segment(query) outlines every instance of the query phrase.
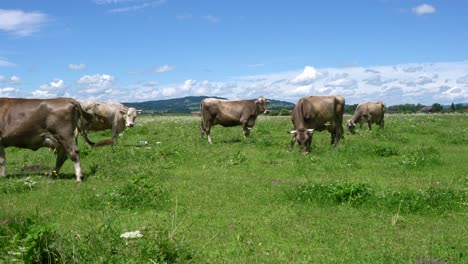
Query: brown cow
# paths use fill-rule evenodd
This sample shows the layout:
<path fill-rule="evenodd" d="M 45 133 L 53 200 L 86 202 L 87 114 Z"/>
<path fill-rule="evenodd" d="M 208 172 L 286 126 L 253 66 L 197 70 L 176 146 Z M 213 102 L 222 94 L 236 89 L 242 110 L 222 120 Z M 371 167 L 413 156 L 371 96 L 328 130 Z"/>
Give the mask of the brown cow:
<path fill-rule="evenodd" d="M 302 153 L 307 154 L 310 150 L 314 130 L 321 131 L 327 129 L 331 134 L 331 144 L 338 144 L 343 135 L 343 129 L 342 125 L 345 102 L 344 97 L 331 95 L 332 96 L 310 96 L 302 97 L 295 106 L 292 113 L 292 122 L 295 130 L 289 132 L 292 136 L 288 151 L 292 151 L 295 142 L 297 141 Z"/>
<path fill-rule="evenodd" d="M 20 148 L 24 148 L 36 150 L 42 147 L 48 147 L 56 150 L 56 163 L 54 172 L 58 173 L 66 159 L 68 154 L 73 162 L 77 181 L 81 181 L 82 177 L 76 131 L 77 125 L 82 115 L 89 119 L 90 117 L 83 112 L 80 105 L 76 100 L 69 98 L 41 99 L 0 98 L 0 176 L 5 176 L 5 148 L 12 146 Z"/>
<path fill-rule="evenodd" d="M 355 122 L 360 122 L 360 128 L 362 129 L 365 119 L 368 124 L 369 130 L 371 130 L 371 123 L 378 124 L 380 128 L 384 128 L 384 115 L 386 106 L 383 102 L 379 101 L 377 102 L 368 102 L 360 103 L 357 107 L 351 119 L 347 120 L 347 126 L 348 134 L 354 134 L 356 125 Z"/>
<path fill-rule="evenodd" d="M 101 131 L 111 129 L 112 131 L 112 144 L 117 145 L 119 135 L 124 131 L 126 127 L 133 127 L 137 116 L 141 111 L 131 107 L 130 108 L 116 102 L 90 102 L 80 101 L 83 110 L 94 117 L 93 122 L 83 122 L 83 125 L 79 125 L 79 130 L 88 146 L 93 146 L 97 143 L 90 141 L 87 135 L 89 131 Z"/>
<path fill-rule="evenodd" d="M 200 134 L 202 139 L 206 133 L 209 143 L 212 144 L 212 140 L 210 134 L 212 126 L 219 124 L 225 127 L 228 127 L 242 125 L 243 129 L 244 138 L 248 137 L 250 133 L 250 129 L 255 125 L 257 117 L 260 113 L 268 113 L 267 108 L 270 102 L 270 101 L 261 96 L 257 99 L 251 100 L 225 100 L 213 98 L 206 98 L 201 101 L 200 108 L 202 119 L 201 117 Z"/>

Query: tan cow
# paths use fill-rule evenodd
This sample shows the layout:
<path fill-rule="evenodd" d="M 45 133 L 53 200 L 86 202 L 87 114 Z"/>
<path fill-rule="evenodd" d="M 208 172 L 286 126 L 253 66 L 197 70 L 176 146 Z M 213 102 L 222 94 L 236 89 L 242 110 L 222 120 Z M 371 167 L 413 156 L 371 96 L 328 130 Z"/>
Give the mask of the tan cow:
<path fill-rule="evenodd" d="M 80 163 L 80 159 L 77 141 L 77 132 L 76 128 L 81 116 L 85 116 L 85 120 L 91 120 L 90 116 L 83 112 L 80 105 L 76 100 L 69 98 L 41 99 L 0 98 L 0 176 L 5 176 L 5 148 L 12 146 L 20 148 L 24 148 L 36 150 L 42 147 L 48 147 L 56 150 L 56 163 L 54 171 L 58 173 L 66 159 L 68 154 L 73 162 L 77 181 L 82 181 L 82 173 Z"/>
<path fill-rule="evenodd" d="M 209 143 L 212 144 L 211 133 L 211 127 L 218 124 L 224 127 L 229 127 L 242 125 L 243 129 L 244 138 L 248 137 L 250 133 L 250 129 L 255 125 L 257 117 L 260 113 L 268 113 L 267 107 L 270 103 L 270 101 L 261 96 L 257 99 L 251 100 L 225 100 L 213 98 L 206 98 L 201 101 L 200 108 L 202 119 L 201 117 L 200 134 L 202 139 L 206 133 Z"/>
<path fill-rule="evenodd" d="M 348 134 L 354 134 L 356 125 L 356 121 L 360 123 L 361 130 L 365 120 L 368 124 L 369 130 L 371 130 L 371 123 L 378 124 L 380 128 L 384 128 L 384 116 L 386 107 L 384 103 L 380 101 L 376 102 L 364 102 L 359 104 L 356 109 L 351 119 L 347 120 L 347 126 Z"/>
<path fill-rule="evenodd" d="M 306 96 L 301 98 L 295 106 L 292 113 L 292 122 L 295 130 L 289 132 L 292 136 L 288 151 L 292 151 L 295 142 L 297 141 L 302 153 L 306 154 L 310 152 L 310 148 L 314 131 L 328 130 L 331 134 L 331 144 L 338 144 L 343 135 L 343 128 L 342 123 L 345 103 L 345 99 L 340 96 L 331 95 L 329 96 Z"/>
<path fill-rule="evenodd" d="M 133 127 L 137 116 L 142 111 L 131 107 L 127 107 L 118 102 L 92 102 L 80 101 L 83 110 L 94 117 L 93 122 L 82 122 L 84 123 L 78 127 L 87 145 L 93 146 L 97 143 L 90 141 L 87 135 L 89 131 L 101 131 L 111 129 L 112 131 L 112 145 L 117 145 L 119 135 L 124 131 L 126 127 Z"/>

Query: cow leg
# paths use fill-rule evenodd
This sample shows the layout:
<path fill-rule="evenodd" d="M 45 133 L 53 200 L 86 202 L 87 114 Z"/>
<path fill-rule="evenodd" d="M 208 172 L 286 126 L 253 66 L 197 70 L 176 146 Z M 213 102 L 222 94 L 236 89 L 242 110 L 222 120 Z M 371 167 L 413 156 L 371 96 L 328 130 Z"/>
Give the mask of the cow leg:
<path fill-rule="evenodd" d="M 364 118 L 362 118 L 359 120 L 360 124 L 360 129 L 362 129 L 364 122 Z"/>
<path fill-rule="evenodd" d="M 0 172 L 0 177 L 4 177 L 6 175 L 5 172 L 5 165 L 6 161 L 5 154 L 5 150 L 3 144 L 0 143 L 0 167 L 1 165 Z"/>
<path fill-rule="evenodd" d="M 58 174 L 62 166 L 67 158 L 67 154 L 63 146 L 59 145 L 61 146 L 57 146 L 55 150 L 56 150 L 56 164 L 53 172 L 51 173 Z"/>
<path fill-rule="evenodd" d="M 212 123 L 208 122 L 206 124 L 205 123 L 203 128 L 205 133 L 206 133 L 208 140 L 209 144 L 212 144 L 211 131 L 211 124 Z"/>
<path fill-rule="evenodd" d="M 67 152 L 70 156 L 71 159 L 74 164 L 75 173 L 77 182 L 80 182 L 82 178 L 82 173 L 80 163 L 79 151 L 76 145 L 64 144 L 57 149 L 57 156 L 56 163 L 55 172 L 58 173 L 66 159 L 67 159 Z"/>
<path fill-rule="evenodd" d="M 293 147 L 296 141 L 296 136 L 297 135 L 293 134 L 290 142 L 290 146 L 288 148 L 288 152 L 291 152 L 293 149 Z"/>
<path fill-rule="evenodd" d="M 116 128 L 113 128 L 112 131 L 112 145 L 117 145 L 118 141 L 119 134 Z"/>
<path fill-rule="evenodd" d="M 91 147 L 95 145 L 95 143 L 89 140 L 87 133 L 87 131 L 83 130 L 85 131 L 81 131 L 83 132 L 81 133 L 84 140 L 87 145 Z"/>
<path fill-rule="evenodd" d="M 334 142 L 335 146 L 339 144 L 340 141 L 343 136 L 344 132 L 343 127 L 340 125 L 336 127 L 335 132 L 335 140 Z"/>
<path fill-rule="evenodd" d="M 334 144 L 335 143 L 336 135 L 336 130 L 332 130 L 331 132 L 330 130 L 331 140 L 331 144 Z"/>
<path fill-rule="evenodd" d="M 382 130 L 384 127 L 384 120 L 382 117 L 382 120 L 381 120 L 379 125 Z"/>
<path fill-rule="evenodd" d="M 244 139 L 248 138 L 250 134 L 250 129 L 252 128 L 248 127 L 248 123 L 246 121 L 243 125 L 243 129 Z"/>

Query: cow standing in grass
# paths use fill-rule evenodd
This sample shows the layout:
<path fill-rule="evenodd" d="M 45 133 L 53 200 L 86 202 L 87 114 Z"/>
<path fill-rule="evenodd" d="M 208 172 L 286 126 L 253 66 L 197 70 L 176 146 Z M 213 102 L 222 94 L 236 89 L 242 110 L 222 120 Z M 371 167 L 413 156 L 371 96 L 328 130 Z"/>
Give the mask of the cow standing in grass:
<path fill-rule="evenodd" d="M 92 117 L 84 113 L 80 105 L 76 100 L 69 98 L 41 99 L 0 98 L 0 176 L 5 176 L 5 148 L 12 146 L 20 148 L 24 148 L 36 150 L 42 147 L 48 147 L 54 149 L 56 153 L 56 164 L 54 169 L 54 173 L 58 173 L 66 159 L 68 154 L 73 162 L 77 181 L 81 181 L 82 175 L 77 139 L 76 129 L 81 116 L 90 121 Z"/>
<path fill-rule="evenodd" d="M 306 96 L 301 98 L 295 106 L 292 112 L 292 122 L 295 130 L 289 132 L 292 136 L 288 151 L 292 151 L 295 142 L 297 141 L 302 153 L 306 154 L 310 152 L 310 148 L 314 131 L 328 130 L 331 135 L 331 144 L 338 144 L 343 135 L 343 128 L 342 123 L 345 103 L 345 99 L 340 96 L 331 95 L 329 96 Z"/>
<path fill-rule="evenodd" d="M 351 119 L 347 120 L 347 126 L 348 134 L 354 134 L 356 125 L 356 121 L 360 123 L 361 130 L 365 121 L 367 121 L 369 130 L 371 130 L 371 123 L 378 124 L 380 128 L 384 128 L 384 116 L 386 107 L 384 103 L 380 101 L 376 102 L 368 102 L 360 103 L 357 107 Z"/>
<path fill-rule="evenodd" d="M 91 102 L 81 101 L 80 103 L 84 111 L 95 117 L 92 122 L 83 122 L 79 127 L 80 132 L 88 146 L 95 146 L 96 144 L 88 139 L 87 135 L 89 131 L 101 131 L 111 129 L 112 131 L 112 145 L 116 145 L 118 142 L 118 136 L 124 131 L 126 127 L 133 127 L 137 116 L 142 111 L 131 107 L 127 107 L 118 102 Z"/>
<path fill-rule="evenodd" d="M 200 105 L 201 117 L 200 134 L 202 139 L 206 133 L 209 144 L 212 144 L 211 133 L 211 127 L 218 124 L 227 127 L 237 126 L 242 125 L 243 129 L 244 138 L 248 137 L 250 133 L 250 129 L 255 125 L 257 117 L 260 113 L 268 113 L 267 108 L 270 102 L 270 101 L 261 96 L 257 99 L 251 100 L 225 100 L 213 98 L 206 98 L 202 100 Z"/>

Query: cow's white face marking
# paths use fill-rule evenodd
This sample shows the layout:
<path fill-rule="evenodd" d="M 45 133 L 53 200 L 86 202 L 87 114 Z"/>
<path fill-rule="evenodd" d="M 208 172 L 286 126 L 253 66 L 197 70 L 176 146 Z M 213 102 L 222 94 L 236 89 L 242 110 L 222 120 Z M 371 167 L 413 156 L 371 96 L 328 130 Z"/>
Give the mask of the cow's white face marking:
<path fill-rule="evenodd" d="M 142 112 L 137 110 L 136 109 L 131 107 L 132 108 L 128 108 L 127 112 L 125 114 L 125 123 L 126 127 L 133 127 L 134 125 L 134 123 L 137 117 L 138 113 Z"/>

